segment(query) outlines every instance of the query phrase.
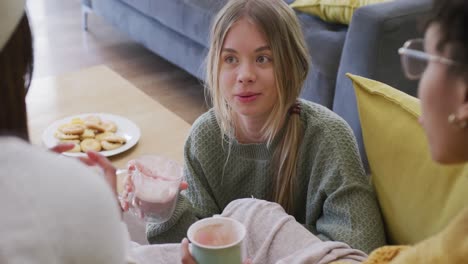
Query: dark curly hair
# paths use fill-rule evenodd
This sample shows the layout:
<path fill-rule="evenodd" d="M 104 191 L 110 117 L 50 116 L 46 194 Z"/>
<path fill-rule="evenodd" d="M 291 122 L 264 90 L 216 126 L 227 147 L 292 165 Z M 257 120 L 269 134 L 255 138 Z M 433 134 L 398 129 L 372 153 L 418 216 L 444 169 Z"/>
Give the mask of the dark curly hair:
<path fill-rule="evenodd" d="M 3 48 L 0 52 L 0 136 L 7 135 L 18 136 L 28 141 L 27 116 L 25 101 L 25 96 L 31 80 L 33 69 L 33 49 L 31 32 L 27 16 L 23 15 L 14 32 Z"/>
<path fill-rule="evenodd" d="M 436 23 L 440 25 L 440 39 L 436 47 L 438 51 L 442 51 L 447 45 L 451 45 L 450 56 L 452 60 L 459 62 L 462 66 L 461 68 L 464 72 L 468 67 L 468 0 L 434 0 L 433 7 L 425 24 L 426 30 L 431 24 Z"/>

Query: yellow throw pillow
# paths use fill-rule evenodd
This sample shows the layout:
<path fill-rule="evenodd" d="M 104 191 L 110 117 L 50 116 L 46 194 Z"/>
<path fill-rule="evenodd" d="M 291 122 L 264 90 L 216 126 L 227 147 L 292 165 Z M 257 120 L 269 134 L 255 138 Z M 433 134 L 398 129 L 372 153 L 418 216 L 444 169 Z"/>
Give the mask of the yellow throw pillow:
<path fill-rule="evenodd" d="M 443 166 L 434 162 L 431 158 L 425 135 L 417 120 L 420 114 L 420 105 L 419 100 L 385 84 L 358 76 L 346 74 L 353 82 L 356 94 L 361 125 L 365 149 L 368 157 L 373 182 L 385 221 L 388 241 L 393 244 L 412 244 L 422 240 L 440 231 L 468 204 L 468 164 L 453 166 Z"/>
<path fill-rule="evenodd" d="M 308 13 L 319 17 L 323 20 L 332 23 L 350 24 L 352 17 L 355 10 L 360 7 L 372 4 L 384 2 L 392 0 L 296 0 L 289 6 L 302 12 Z"/>

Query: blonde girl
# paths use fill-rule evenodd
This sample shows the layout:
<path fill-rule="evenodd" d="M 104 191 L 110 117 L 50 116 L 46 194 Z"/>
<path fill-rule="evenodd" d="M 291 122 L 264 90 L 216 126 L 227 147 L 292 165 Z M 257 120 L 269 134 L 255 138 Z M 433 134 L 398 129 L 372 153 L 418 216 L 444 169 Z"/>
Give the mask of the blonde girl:
<path fill-rule="evenodd" d="M 185 174 L 189 187 L 180 197 L 175 213 L 170 220 L 162 224 L 147 224 L 147 238 L 152 243 L 179 242 L 185 235 L 189 225 L 199 219 L 221 213 L 234 200 L 251 197 L 278 203 L 311 233 L 326 241 L 341 241 L 366 252 L 384 244 L 384 233 L 380 213 L 374 193 L 364 173 L 358 154 L 355 139 L 349 127 L 342 119 L 326 108 L 299 98 L 302 86 L 309 70 L 309 56 L 298 20 L 291 8 L 282 0 L 233 0 L 227 2 L 217 15 L 212 27 L 210 48 L 207 58 L 206 89 L 214 106 L 194 123 L 185 145 Z M 250 199 L 242 199 L 246 203 L 252 203 Z"/>

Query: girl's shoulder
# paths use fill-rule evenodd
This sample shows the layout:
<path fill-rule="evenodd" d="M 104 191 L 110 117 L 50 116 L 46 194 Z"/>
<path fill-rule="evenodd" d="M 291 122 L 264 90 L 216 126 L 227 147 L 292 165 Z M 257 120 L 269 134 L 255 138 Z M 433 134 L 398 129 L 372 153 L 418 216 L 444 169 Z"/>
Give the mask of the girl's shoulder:
<path fill-rule="evenodd" d="M 215 135 L 219 137 L 221 132 L 220 128 L 216 119 L 216 117 L 213 109 L 210 109 L 196 119 L 191 128 L 190 135 L 190 137 L 197 138 L 202 137 L 206 138 L 207 137 L 209 138 L 215 136 Z"/>
<path fill-rule="evenodd" d="M 191 129 L 194 130 L 202 128 L 207 128 L 212 127 L 215 125 L 217 125 L 216 118 L 215 114 L 213 109 L 209 109 L 209 110 L 198 117 L 194 122 Z"/>
<path fill-rule="evenodd" d="M 222 154 L 223 152 L 221 130 L 217 122 L 215 114 L 212 108 L 210 110 L 200 116 L 193 124 L 189 135 L 185 143 L 185 152 L 198 157 L 206 157 L 211 160 L 213 159 L 213 155 Z"/>
<path fill-rule="evenodd" d="M 346 121 L 338 115 L 326 107 L 313 102 L 302 99 L 300 99 L 299 103 L 301 107 L 301 119 L 305 129 L 305 133 L 312 133 L 317 135 L 317 132 L 330 136 L 335 136 L 338 134 L 352 134 L 352 130 Z"/>

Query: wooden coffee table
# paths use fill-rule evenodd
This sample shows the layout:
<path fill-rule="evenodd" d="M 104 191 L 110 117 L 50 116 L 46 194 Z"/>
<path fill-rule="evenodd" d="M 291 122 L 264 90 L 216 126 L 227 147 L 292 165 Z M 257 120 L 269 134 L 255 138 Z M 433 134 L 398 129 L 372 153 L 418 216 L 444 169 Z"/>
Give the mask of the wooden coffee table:
<path fill-rule="evenodd" d="M 145 94 L 126 80 L 105 66 L 96 66 L 60 76 L 34 80 L 26 99 L 28 111 L 30 138 L 33 144 L 42 145 L 41 136 L 44 129 L 54 121 L 69 116 L 84 113 L 108 113 L 122 116 L 134 122 L 141 129 L 141 137 L 137 145 L 122 153 L 109 158 L 117 168 L 123 168 L 128 160 L 144 154 L 159 154 L 174 159 L 182 165 L 183 159 L 183 146 L 191 125 Z"/>

